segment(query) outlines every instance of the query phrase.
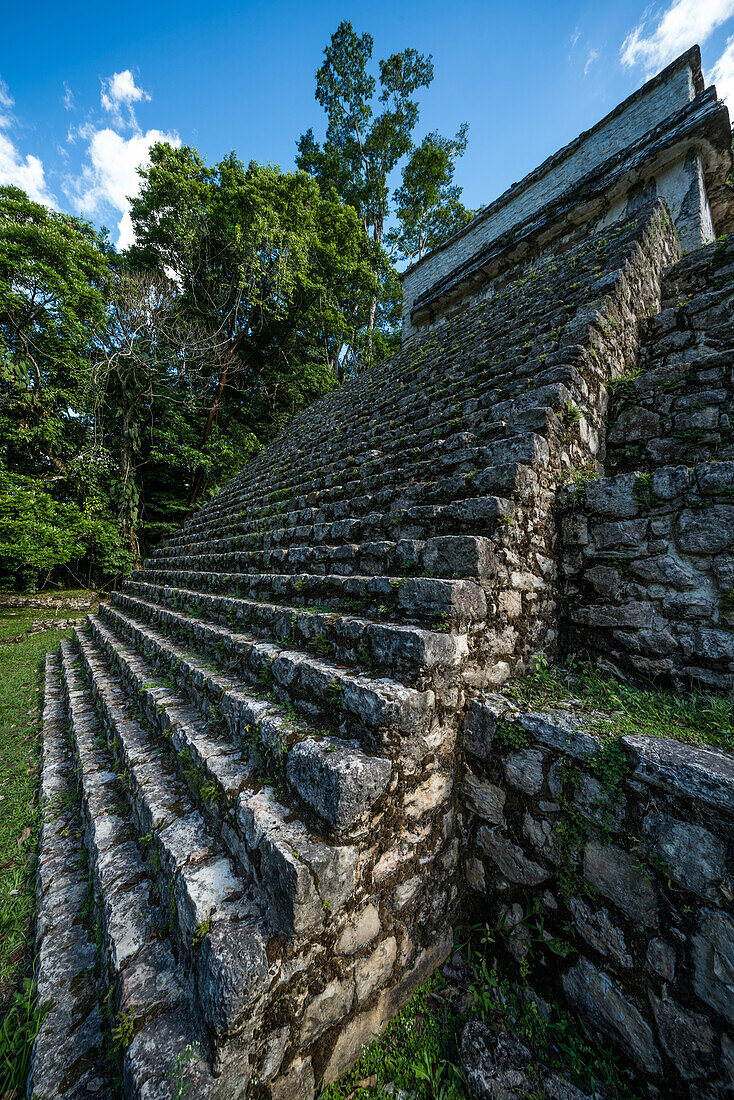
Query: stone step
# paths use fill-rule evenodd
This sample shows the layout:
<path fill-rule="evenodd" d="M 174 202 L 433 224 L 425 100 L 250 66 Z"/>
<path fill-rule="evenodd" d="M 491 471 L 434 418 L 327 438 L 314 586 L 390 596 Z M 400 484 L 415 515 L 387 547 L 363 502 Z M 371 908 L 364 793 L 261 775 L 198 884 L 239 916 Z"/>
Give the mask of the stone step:
<path fill-rule="evenodd" d="M 298 544 L 287 547 L 253 551 L 237 551 L 232 555 L 206 555 L 227 570 L 226 563 L 233 557 L 237 573 L 295 573 L 381 576 L 396 579 L 420 574 L 447 579 L 462 578 L 488 580 L 494 575 L 496 568 L 493 539 L 474 535 L 448 535 L 421 540 L 405 539 L 397 542 L 386 540 L 364 543 L 321 544 L 317 546 Z M 160 559 L 147 559 L 143 570 L 165 569 L 165 563 Z M 185 554 L 179 560 L 190 560 Z M 138 570 L 132 577 L 141 576 Z"/>
<path fill-rule="evenodd" d="M 431 690 L 418 691 L 386 678 L 372 678 L 328 661 L 270 643 L 261 642 L 249 635 L 231 632 L 223 627 L 192 618 L 122 593 L 114 593 L 115 605 L 102 605 L 99 616 L 144 652 L 154 650 L 162 662 L 170 664 L 185 657 L 155 627 L 182 638 L 197 651 L 204 650 L 217 665 L 224 663 L 248 677 L 251 686 L 257 681 L 262 688 L 274 691 L 277 697 L 291 702 L 298 709 L 327 723 L 349 739 L 364 739 L 366 745 L 381 750 L 392 745 L 396 756 L 407 749 L 409 740 L 414 750 L 420 751 L 434 719 L 435 697 Z M 227 682 L 216 667 L 205 673 L 202 661 L 197 664 L 189 660 L 187 670 L 193 692 L 204 690 L 216 697 Z"/>
<path fill-rule="evenodd" d="M 382 471 L 379 477 L 355 477 L 349 473 L 349 479 L 326 485 L 318 482 L 308 487 L 308 492 L 291 494 L 273 504 L 259 497 L 235 499 L 214 511 L 200 512 L 189 521 L 181 534 L 174 537 L 176 542 L 197 537 L 210 537 L 216 530 L 224 533 L 241 528 L 246 521 L 255 526 L 284 524 L 286 520 L 292 525 L 310 521 L 321 523 L 383 511 L 395 512 L 395 498 L 398 491 L 402 502 L 413 506 L 477 496 L 477 475 L 485 475 L 502 442 L 508 441 L 513 448 L 524 448 L 531 461 L 541 465 L 548 463 L 545 451 L 518 441 L 518 433 L 547 432 L 555 423 L 550 414 L 553 407 L 563 407 L 573 396 L 566 387 L 556 383 L 466 415 L 483 430 L 484 439 L 480 440 L 470 432 L 460 432 L 446 442 L 453 448 L 447 455 L 422 457 L 417 461 L 405 461 L 402 454 L 393 455 L 394 465 Z M 497 435 L 501 438 L 492 444 L 491 435 Z M 500 419 L 497 409 L 509 419 Z"/>
<path fill-rule="evenodd" d="M 123 780 L 116 774 L 90 688 L 85 684 L 77 658 L 69 642 L 62 642 L 62 679 L 79 779 L 85 842 L 100 922 L 106 975 L 110 989 L 114 988 L 116 1012 L 113 1034 L 122 1055 L 123 1092 L 128 1096 L 169 1097 L 178 1059 L 189 1048 L 192 1057 L 186 1072 L 194 1096 L 207 1097 L 216 1085 L 206 1058 L 210 1052 L 207 1036 L 197 1024 L 191 1007 L 185 974 L 176 963 L 170 942 L 161 929 L 154 877 L 135 840 Z"/>
<path fill-rule="evenodd" d="M 391 672 L 402 680 L 408 675 L 412 684 L 416 677 L 437 670 L 456 668 L 468 653 L 467 636 L 427 630 L 415 626 L 376 622 L 352 615 L 346 616 L 333 612 L 313 611 L 294 605 L 266 602 L 224 595 L 217 595 L 195 589 L 148 583 L 134 580 L 123 584 L 122 593 L 204 620 L 228 626 L 232 631 L 247 630 L 260 640 L 276 638 L 285 643 L 329 656 L 337 662 L 364 666 L 372 672 Z"/>
<path fill-rule="evenodd" d="M 515 516 L 515 505 L 513 501 L 494 496 L 472 496 L 445 504 L 420 504 L 392 508 L 389 512 L 375 511 L 359 516 L 351 516 L 333 520 L 317 520 L 317 509 L 310 509 L 277 517 L 277 522 L 262 526 L 258 520 L 246 519 L 232 528 L 235 533 L 219 537 L 219 530 L 192 533 L 169 541 L 152 555 L 154 561 L 165 560 L 183 551 L 192 554 L 201 551 L 222 551 L 238 549 L 253 549 L 259 546 L 285 546 L 305 541 L 317 544 L 344 541 L 367 541 L 385 537 L 395 541 L 399 538 L 429 538 L 442 533 L 457 533 L 457 529 L 469 527 L 474 534 L 492 535 Z M 532 462 L 531 449 L 536 443 L 526 444 L 521 436 L 516 451 L 507 452 L 527 464 Z M 538 452 L 545 455 L 547 465 L 548 444 L 541 436 L 535 436 Z M 495 454 L 496 462 L 500 461 L 502 452 L 498 450 Z"/>
<path fill-rule="evenodd" d="M 387 788 L 393 771 L 389 759 L 367 756 L 355 742 L 326 736 L 324 732 L 292 717 L 282 706 L 247 693 L 240 682 L 220 672 L 213 679 L 210 670 L 191 662 L 185 657 L 175 675 L 190 687 L 197 671 L 208 678 L 191 693 L 198 706 L 194 706 L 177 693 L 174 679 L 161 680 L 159 665 L 152 664 L 99 624 L 92 623 L 94 635 L 150 723 L 171 740 L 179 755 L 189 755 L 192 767 L 199 770 L 194 785 L 226 838 L 234 827 L 229 810 L 243 792 L 252 788 L 272 769 L 271 782 L 286 783 L 294 797 L 320 818 L 317 828 L 340 834 L 358 827 L 363 833 L 366 817 Z"/>
<path fill-rule="evenodd" d="M 534 400 L 531 394 L 545 383 L 544 375 L 555 365 L 562 369 L 568 365 L 568 351 L 544 352 L 542 359 L 530 360 L 522 356 L 510 361 L 504 371 L 497 366 L 488 374 L 485 362 L 478 361 L 475 372 L 464 368 L 455 383 L 456 395 L 447 400 L 445 385 L 429 403 L 433 409 L 430 414 L 416 421 L 413 401 L 409 396 L 403 403 L 405 419 L 387 432 L 375 408 L 364 432 L 370 443 L 363 456 L 359 456 L 360 432 L 340 434 L 337 440 L 327 437 L 308 454 L 301 452 L 293 455 L 298 461 L 268 467 L 259 477 L 251 464 L 247 479 L 238 477 L 192 519 L 191 524 L 206 523 L 208 518 L 224 513 L 228 518 L 239 508 L 252 503 L 260 508 L 263 498 L 269 498 L 266 507 L 278 507 L 286 500 L 306 495 L 314 490 L 340 484 L 353 472 L 358 473 L 363 486 L 379 489 L 391 472 L 399 471 L 401 483 L 414 473 L 419 481 L 425 468 L 430 480 L 435 476 L 436 455 L 424 456 L 423 451 L 448 447 L 449 451 L 442 459 L 450 467 L 455 461 L 451 453 L 455 434 L 446 435 L 446 425 L 466 425 L 479 431 L 477 442 L 488 442 L 499 418 L 493 409 L 498 400 L 497 386 L 505 382 L 509 391 L 523 397 L 524 404 L 549 407 L 564 404 L 565 398 L 557 402 L 547 400 L 547 394 Z M 508 434 L 522 429 L 522 424 L 513 418 L 514 409 L 509 409 Z M 381 476 L 365 483 L 365 469 L 373 469 Z M 320 455 L 319 467 L 308 466 L 308 458 L 313 454 Z M 350 423 L 360 421 L 358 410 L 351 407 Z M 492 415 L 476 415 L 480 409 L 489 409 Z M 336 452 L 332 461 L 328 455 L 330 444 Z M 574 375 L 566 374 L 565 379 L 570 382 Z M 348 455 L 347 463 L 339 456 Z M 426 425 L 418 431 L 416 425 Z"/>
<path fill-rule="evenodd" d="M 239 562 L 236 555 L 206 557 L 197 565 L 198 559 L 183 559 L 187 567 L 174 570 L 155 562 L 156 568 L 140 570 L 134 576 L 143 583 L 154 583 L 174 577 L 194 590 L 224 592 L 232 596 L 262 602 L 282 602 L 297 608 L 327 608 L 328 612 L 357 614 L 380 621 L 423 624 L 435 632 L 453 630 L 463 633 L 487 619 L 487 599 L 483 588 L 473 581 L 422 577 L 390 577 L 350 575 L 245 573 L 230 571 L 226 566 L 237 568 Z M 462 547 L 443 547 L 444 561 L 473 556 L 476 547 L 466 544 Z"/>
<path fill-rule="evenodd" d="M 264 783 L 232 742 L 227 743 L 220 733 L 213 737 L 212 728 L 171 687 L 151 679 L 138 686 L 147 669 L 139 657 L 99 620 L 93 617 L 89 623 L 96 643 L 124 674 L 129 690 L 136 688 L 148 721 L 160 736 L 162 753 L 167 744 L 188 773 L 189 788 L 209 818 L 215 821 L 222 839 L 241 865 L 247 865 L 258 887 L 267 898 L 269 922 L 278 934 L 316 932 L 324 925 L 325 911 L 335 915 L 354 891 L 358 849 L 351 846 L 326 844 L 310 831 L 291 809 L 279 804 L 274 786 Z M 379 761 L 376 768 L 377 782 L 387 778 Z M 275 719 L 269 724 L 273 739 L 280 733 Z M 355 798 L 370 798 L 370 790 L 356 793 Z M 183 661 L 176 671 L 183 672 Z"/>
<path fill-rule="evenodd" d="M 60 662 L 57 655 L 46 655 L 43 721 L 43 760 L 40 795 L 41 824 L 37 878 L 36 963 L 37 1001 L 39 1008 L 50 1005 L 33 1046 L 28 1094 L 40 1100 L 51 1100 L 63 1096 L 71 1100 L 107 1100 L 113 1089 L 103 1051 L 104 1024 L 95 972 L 100 962 L 94 940 L 92 915 L 88 910 L 89 880 L 81 845 L 82 823 L 73 757 L 70 748 L 60 682 Z"/>

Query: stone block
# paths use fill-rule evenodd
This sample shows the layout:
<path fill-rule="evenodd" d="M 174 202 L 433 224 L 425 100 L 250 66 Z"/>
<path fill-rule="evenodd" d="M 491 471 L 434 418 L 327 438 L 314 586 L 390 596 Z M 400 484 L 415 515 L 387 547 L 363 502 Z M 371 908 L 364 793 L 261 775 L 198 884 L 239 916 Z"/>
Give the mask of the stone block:
<path fill-rule="evenodd" d="M 631 751 L 635 767 L 634 778 L 686 799 L 699 799 L 707 804 L 730 813 L 734 813 L 734 759 L 731 755 L 713 748 L 689 745 L 670 739 L 642 737 L 624 737 L 621 742 Z"/>
<path fill-rule="evenodd" d="M 648 963 L 658 976 L 665 981 L 672 981 L 675 975 L 676 967 L 676 954 L 674 948 L 659 937 L 653 937 L 648 945 L 646 956 Z"/>
<path fill-rule="evenodd" d="M 599 741 L 584 728 L 584 722 L 571 712 L 559 710 L 552 712 L 535 712 L 518 714 L 517 724 L 542 745 L 565 753 L 577 759 L 586 759 L 598 752 L 600 746 Z"/>
<path fill-rule="evenodd" d="M 586 493 L 586 502 L 588 510 L 599 515 L 620 518 L 629 518 L 635 516 L 639 509 L 635 497 L 635 488 L 638 478 L 637 474 L 632 473 L 613 477 L 600 479 L 587 486 Z"/>
<path fill-rule="evenodd" d="M 296 1057 L 291 1063 L 286 1072 L 272 1084 L 270 1094 L 271 1100 L 312 1100 L 315 1093 L 315 1080 L 310 1057 Z"/>
<path fill-rule="evenodd" d="M 452 946 L 453 937 L 448 933 L 432 947 L 423 951 L 414 966 L 403 974 L 395 985 L 381 993 L 375 1005 L 357 1015 L 340 1031 L 324 1068 L 321 1084 L 325 1087 L 341 1077 L 357 1060 L 364 1049 L 382 1032 L 389 1021 L 408 1001 L 417 987 L 423 983 L 446 958 Z"/>
<path fill-rule="evenodd" d="M 476 813 L 481 819 L 492 824 L 501 824 L 504 816 L 505 792 L 492 783 L 480 780 L 470 772 L 466 771 L 463 786 L 463 797 L 469 809 Z"/>
<path fill-rule="evenodd" d="M 658 919 L 657 897 L 655 887 L 643 874 L 636 859 L 615 845 L 604 845 L 591 841 L 584 848 L 583 865 L 585 877 L 599 892 L 635 921 L 645 927 L 656 927 Z"/>
<path fill-rule="evenodd" d="M 450 796 L 453 788 L 452 775 L 445 773 L 435 772 L 432 776 L 405 796 L 405 811 L 409 818 L 416 820 L 433 811 L 445 803 Z"/>
<path fill-rule="evenodd" d="M 623 931 L 613 921 L 607 909 L 603 908 L 593 910 L 582 898 L 574 897 L 570 899 L 570 906 L 576 928 L 588 945 L 626 969 L 633 968 L 633 958 L 627 947 Z"/>
<path fill-rule="evenodd" d="M 504 766 L 505 776 L 508 783 L 512 786 L 530 796 L 538 794 L 543 787 L 543 766 L 545 754 L 535 749 L 525 749 L 511 754 L 505 759 Z"/>
<path fill-rule="evenodd" d="M 618 1041 L 632 1058 L 648 1072 L 658 1076 L 663 1069 L 651 1029 L 635 1005 L 627 999 L 609 976 L 583 957 L 563 976 L 563 987 L 567 997 L 595 1026 Z"/>
<path fill-rule="evenodd" d="M 511 882 L 531 886 L 539 885 L 550 877 L 550 872 L 526 856 L 520 847 L 511 841 L 508 836 L 495 829 L 483 825 L 477 833 L 477 842 L 480 848 L 496 865 L 503 876 Z"/>
<path fill-rule="evenodd" d="M 370 903 L 350 917 L 349 921 L 337 940 L 335 948 L 336 954 L 351 955 L 355 953 L 372 941 L 379 934 L 381 927 L 378 911 L 374 904 Z"/>
<path fill-rule="evenodd" d="M 689 1081 L 710 1076 L 716 1055 L 715 1041 L 717 1037 L 708 1019 L 700 1014 L 689 1011 L 669 998 L 659 998 L 650 991 L 649 996 L 662 1046 L 675 1065 L 682 1078 Z"/>
<path fill-rule="evenodd" d="M 390 761 L 379 757 L 370 757 L 362 753 L 357 742 L 319 741 L 308 738 L 296 744 L 289 754 L 286 767 L 288 781 L 306 803 L 311 805 L 334 829 L 347 829 L 366 812 L 386 789 L 392 773 Z"/>
<path fill-rule="evenodd" d="M 654 850 L 663 860 L 666 871 L 674 881 L 689 890 L 710 900 L 716 900 L 718 896 L 718 886 L 726 876 L 730 846 L 703 827 L 674 819 L 668 815 L 652 813 L 645 817 L 643 823 L 644 832 Z"/>
<path fill-rule="evenodd" d="M 350 1011 L 355 995 L 354 977 L 348 977 L 342 980 L 333 979 L 308 1002 L 301 1025 L 300 1034 L 300 1044 L 304 1050 L 318 1037 L 345 1017 Z"/>
<path fill-rule="evenodd" d="M 700 510 L 686 509 L 678 517 L 675 534 L 677 547 L 687 553 L 711 555 L 727 549 L 734 544 L 734 506 L 722 504 L 714 504 Z"/>
<path fill-rule="evenodd" d="M 693 938 L 694 978 L 694 989 L 698 996 L 708 1005 L 723 1016 L 730 1024 L 734 1023 L 734 919 L 726 913 L 716 910 L 704 910 L 701 914 L 700 925 Z"/>
<path fill-rule="evenodd" d="M 369 956 L 356 962 L 354 972 L 356 993 L 358 1004 L 363 1005 L 369 998 L 375 990 L 384 986 L 390 978 L 397 955 L 397 946 L 395 937 L 391 936 L 381 942 Z"/>

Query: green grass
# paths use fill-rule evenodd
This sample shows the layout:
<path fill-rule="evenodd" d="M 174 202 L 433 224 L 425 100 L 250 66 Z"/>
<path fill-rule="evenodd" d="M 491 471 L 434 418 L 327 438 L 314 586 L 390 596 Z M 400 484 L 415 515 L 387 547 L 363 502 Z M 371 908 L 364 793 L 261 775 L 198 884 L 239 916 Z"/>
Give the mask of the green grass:
<path fill-rule="evenodd" d="M 50 631 L 32 635 L 20 643 L 0 645 L 0 1019 L 0 1095 L 23 1088 L 30 1048 L 40 1021 L 34 1005 L 33 984 L 31 980 L 33 923 L 35 911 L 35 873 L 40 815 L 38 804 L 38 786 L 41 752 L 40 724 L 43 698 L 43 666 L 46 652 L 56 649 L 61 638 L 70 632 Z M 0 613 L 0 639 L 21 631 L 4 629 L 10 620 L 3 609 Z"/>
<path fill-rule="evenodd" d="M 61 607 L 35 608 L 15 608 L 3 606 L 2 601 L 3 595 L 12 595 L 8 593 L 0 593 L 0 644 L 3 639 L 15 637 L 26 632 L 34 621 L 53 619 L 63 619 L 83 617 L 88 611 Z M 33 595 L 33 598 L 53 597 L 58 598 L 74 598 L 86 596 L 94 596 L 94 593 L 81 589 L 64 589 L 47 591 Z"/>
<path fill-rule="evenodd" d="M 705 744 L 734 752 L 734 706 L 731 699 L 701 692 L 678 694 L 653 688 L 641 688 L 602 673 L 576 660 L 563 665 L 551 665 L 542 658 L 537 660 L 536 670 L 509 686 L 505 692 L 517 702 L 535 709 L 561 707 L 572 702 L 574 714 L 586 716 L 590 729 L 604 741 L 612 741 L 626 735 L 643 735 L 672 739 L 693 744 Z"/>
<path fill-rule="evenodd" d="M 577 1019 L 554 1004 L 546 1019 L 527 989 L 512 986 L 488 966 L 486 952 L 491 947 L 492 935 L 477 928 L 471 930 L 471 941 L 458 948 L 461 976 L 453 969 L 457 954 L 419 989 L 404 1010 L 389 1023 L 383 1035 L 369 1046 L 356 1066 L 339 1081 L 322 1091 L 318 1100 L 387 1100 L 403 1089 L 415 1100 L 471 1100 L 460 1058 L 461 1032 L 468 1019 L 479 1019 L 495 1032 L 518 1039 L 531 1051 L 529 1074 L 531 1081 L 537 1064 L 558 1072 L 584 1090 L 602 1087 L 607 1100 L 634 1100 L 637 1096 L 609 1050 L 588 1042 Z M 539 1083 L 536 1091 L 528 1093 L 529 1100 L 542 1096 Z"/>

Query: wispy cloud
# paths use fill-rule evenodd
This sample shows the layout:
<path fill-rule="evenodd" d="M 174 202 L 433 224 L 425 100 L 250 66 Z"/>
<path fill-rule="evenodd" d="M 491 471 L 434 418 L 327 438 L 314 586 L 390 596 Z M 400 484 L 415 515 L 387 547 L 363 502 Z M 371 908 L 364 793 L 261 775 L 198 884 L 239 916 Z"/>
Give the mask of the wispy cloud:
<path fill-rule="evenodd" d="M 718 95 L 728 103 L 730 113 L 734 111 L 734 34 L 727 41 L 725 51 L 714 65 L 709 75 L 709 80 L 716 85 Z"/>
<path fill-rule="evenodd" d="M 570 38 L 570 44 L 572 49 L 575 47 L 581 35 L 580 29 L 577 26 Z"/>
<path fill-rule="evenodd" d="M 647 75 L 652 75 L 696 42 L 703 44 L 715 30 L 734 14 L 734 0 L 675 0 L 655 19 L 649 20 L 646 16 L 624 39 L 620 53 L 621 62 L 627 68 L 643 66 Z"/>
<path fill-rule="evenodd" d="M 112 114 L 116 124 L 121 127 L 126 125 L 135 128 L 137 124 L 133 105 L 142 101 L 149 101 L 151 97 L 148 93 L 136 85 L 134 76 L 131 70 L 127 69 L 102 80 L 101 104 L 104 110 Z M 127 114 L 122 113 L 126 110 Z"/>
<path fill-rule="evenodd" d="M 583 71 L 585 76 L 587 76 L 592 66 L 599 56 L 598 50 L 594 48 L 589 49 Z"/>
<path fill-rule="evenodd" d="M 166 141 L 176 146 L 180 145 L 178 134 L 155 129 L 143 130 L 136 119 L 135 104 L 150 100 L 151 96 L 136 84 L 132 71 L 128 69 L 103 80 L 100 100 L 102 109 L 111 116 L 109 125 L 90 122 L 70 132 L 68 140 L 72 142 L 81 139 L 87 143 L 86 160 L 80 175 L 67 178 L 64 191 L 78 213 L 91 218 L 116 217 L 118 233 L 117 248 L 128 248 L 134 240 L 130 211 L 130 198 L 138 193 L 141 181 L 137 169 L 148 166 L 151 146 L 158 142 Z"/>
<path fill-rule="evenodd" d="M 14 101 L 7 84 L 0 77 L 0 184 L 17 186 L 23 189 L 32 200 L 56 208 L 56 200 L 47 185 L 43 162 L 38 156 L 28 154 L 24 158 L 19 150 L 14 138 L 10 136 L 16 121 L 12 111 Z"/>

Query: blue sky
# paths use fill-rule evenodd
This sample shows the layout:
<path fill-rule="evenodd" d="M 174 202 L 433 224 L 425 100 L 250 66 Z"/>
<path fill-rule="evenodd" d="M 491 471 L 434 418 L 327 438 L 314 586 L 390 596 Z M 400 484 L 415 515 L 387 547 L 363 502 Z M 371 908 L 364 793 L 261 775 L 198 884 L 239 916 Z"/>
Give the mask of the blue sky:
<path fill-rule="evenodd" d="M 296 138 L 311 125 L 320 135 L 325 118 L 314 98 L 314 76 L 329 36 L 343 18 L 375 36 L 375 61 L 409 45 L 434 55 L 435 80 L 422 97 L 418 137 L 433 128 L 452 135 L 463 120 L 469 121 L 469 146 L 456 174 L 468 206 L 481 207 L 582 130 L 588 128 L 648 77 L 696 41 L 701 44 L 705 71 L 734 108 L 734 0 L 669 0 L 647 6 L 639 0 L 611 0 L 607 3 L 530 0 L 513 4 L 471 0 L 396 0 L 363 4 L 331 0 L 242 0 L 238 3 L 201 0 L 49 3 L 41 0 L 28 9 L 18 3 L 4 11 L 0 71 L 0 183 L 17 183 L 39 200 L 109 226 L 114 243 L 129 241 L 126 195 L 136 186 L 135 165 L 144 159 L 150 143 L 160 137 L 195 145 L 210 162 L 234 149 L 241 158 L 293 167 Z"/>

